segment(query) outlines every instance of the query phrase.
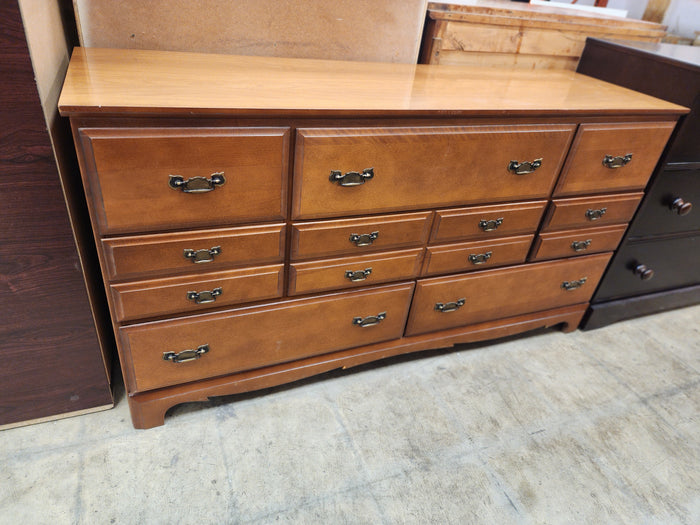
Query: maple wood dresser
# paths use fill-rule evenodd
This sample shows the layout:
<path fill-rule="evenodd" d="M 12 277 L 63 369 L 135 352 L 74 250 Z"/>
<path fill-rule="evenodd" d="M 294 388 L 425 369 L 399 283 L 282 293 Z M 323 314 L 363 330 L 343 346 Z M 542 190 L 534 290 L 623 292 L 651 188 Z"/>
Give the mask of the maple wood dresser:
<path fill-rule="evenodd" d="M 642 191 L 683 108 L 568 71 L 533 71 L 340 62 L 79 48 L 74 52 L 59 105 L 62 114 L 70 116 L 106 286 L 134 425 L 145 428 L 163 423 L 166 410 L 179 403 L 268 387 L 341 367 L 347 367 L 401 353 L 487 339 L 560 324 L 567 330 L 575 329 L 604 270 L 642 196 Z"/>

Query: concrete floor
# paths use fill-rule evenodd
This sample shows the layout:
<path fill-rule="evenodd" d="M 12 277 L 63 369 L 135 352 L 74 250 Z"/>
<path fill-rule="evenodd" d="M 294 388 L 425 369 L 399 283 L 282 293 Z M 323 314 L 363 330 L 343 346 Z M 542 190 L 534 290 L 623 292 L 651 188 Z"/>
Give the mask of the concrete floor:
<path fill-rule="evenodd" d="M 132 429 L 123 392 L 115 410 L 0 432 L 0 524 L 300 523 L 455 523 L 700 524 L 700 305 L 614 325 L 597 331 L 568 334 L 549 332 L 394 361 L 385 366 L 370 366 L 260 393 L 176 407 L 166 419 L 165 426 L 145 431 Z"/>

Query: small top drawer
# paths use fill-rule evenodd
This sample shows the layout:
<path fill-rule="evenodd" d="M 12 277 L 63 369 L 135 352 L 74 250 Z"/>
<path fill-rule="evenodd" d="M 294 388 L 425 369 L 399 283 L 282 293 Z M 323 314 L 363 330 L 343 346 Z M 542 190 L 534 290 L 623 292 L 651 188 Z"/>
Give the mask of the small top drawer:
<path fill-rule="evenodd" d="M 88 195 L 101 234 L 153 231 L 257 221 L 271 221 L 284 219 L 286 212 L 286 180 L 288 159 L 289 129 L 283 128 L 85 128 L 78 130 L 84 154 L 84 173 Z"/>
<path fill-rule="evenodd" d="M 441 210 L 436 212 L 436 218 L 430 239 L 430 243 L 440 243 L 465 239 L 482 239 L 500 236 L 530 233 L 537 231 L 547 200 L 498 205 L 491 205 L 465 208 Z"/>
<path fill-rule="evenodd" d="M 573 134 L 574 125 L 512 125 L 503 126 L 388 128 L 298 129 L 297 134 L 294 174 L 293 219 L 303 219 L 339 216 L 512 200 L 545 198 L 549 195 Z"/>
<path fill-rule="evenodd" d="M 620 224 L 627 223 L 633 216 L 644 193 L 629 193 L 631 194 L 605 195 L 560 199 L 553 200 L 546 214 L 542 230 L 547 231 L 566 229 L 577 227 L 588 227 L 612 224 Z"/>
<path fill-rule="evenodd" d="M 281 224 L 269 225 L 147 235 L 103 239 L 103 243 L 107 275 L 110 280 L 183 273 L 202 273 L 234 266 L 271 264 L 284 261 L 284 252 L 285 226 Z"/>
<path fill-rule="evenodd" d="M 579 127 L 561 176 L 554 192 L 554 196 L 574 195 L 604 191 L 615 191 L 643 189 L 652 173 L 676 122 L 653 122 L 647 123 L 592 124 L 583 124 Z"/>
<path fill-rule="evenodd" d="M 351 255 L 358 255 L 379 250 L 424 246 L 430 229 L 432 212 L 421 212 L 416 213 L 323 221 L 318 221 L 292 224 L 291 249 L 291 260 L 297 260 L 325 256 L 346 254 Z"/>

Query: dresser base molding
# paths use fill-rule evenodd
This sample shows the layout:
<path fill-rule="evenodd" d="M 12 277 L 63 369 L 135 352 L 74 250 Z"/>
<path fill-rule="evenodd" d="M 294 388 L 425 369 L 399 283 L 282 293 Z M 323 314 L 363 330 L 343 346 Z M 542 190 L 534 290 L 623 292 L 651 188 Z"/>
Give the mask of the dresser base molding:
<path fill-rule="evenodd" d="M 339 368 L 350 368 L 374 361 L 412 352 L 450 347 L 459 344 L 486 341 L 544 328 L 550 328 L 560 324 L 562 332 L 571 332 L 577 328 L 589 304 L 585 303 L 447 330 L 394 340 L 332 353 L 278 365 L 128 396 L 133 425 L 141 430 L 163 425 L 166 412 L 176 405 L 189 402 L 206 401 L 213 397 L 243 393 L 268 388 L 303 379 Z"/>
<path fill-rule="evenodd" d="M 580 327 L 583 330 L 591 330 L 603 327 L 617 322 L 651 314 L 693 305 L 700 304 L 700 284 L 656 293 L 610 301 L 591 305 Z"/>

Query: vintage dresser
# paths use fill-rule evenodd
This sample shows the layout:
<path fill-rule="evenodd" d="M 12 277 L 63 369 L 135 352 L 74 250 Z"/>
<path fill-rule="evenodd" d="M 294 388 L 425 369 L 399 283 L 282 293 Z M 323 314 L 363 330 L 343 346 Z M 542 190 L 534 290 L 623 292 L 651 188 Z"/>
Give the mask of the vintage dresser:
<path fill-rule="evenodd" d="M 576 328 L 677 121 L 686 108 L 567 71 L 529 71 L 228 56 L 77 48 L 73 56 L 59 104 L 62 114 L 70 117 L 109 300 L 134 426 L 146 428 L 163 423 L 166 410 L 176 404 L 266 387 L 402 353 L 500 337 L 542 327 Z"/>
<path fill-rule="evenodd" d="M 579 68 L 582 73 L 689 107 L 691 112 L 682 118 L 647 189 L 647 194 L 595 295 L 583 325 L 587 329 L 597 328 L 620 320 L 689 305 L 700 303 L 700 172 L 700 47 L 629 42 L 619 43 L 588 39 Z"/>

